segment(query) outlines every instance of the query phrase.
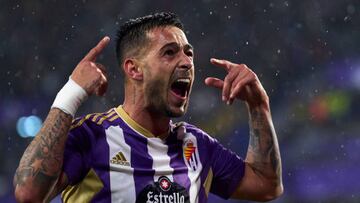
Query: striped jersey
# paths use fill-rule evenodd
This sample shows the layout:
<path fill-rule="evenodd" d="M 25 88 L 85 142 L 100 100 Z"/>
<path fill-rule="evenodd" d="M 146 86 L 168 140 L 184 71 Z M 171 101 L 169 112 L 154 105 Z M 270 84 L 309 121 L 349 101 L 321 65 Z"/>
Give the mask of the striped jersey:
<path fill-rule="evenodd" d="M 229 198 L 235 190 L 244 174 L 244 161 L 234 153 L 224 147 L 216 140 L 194 126 L 186 123 L 169 124 L 169 134 L 166 139 L 157 138 L 137 123 L 120 107 L 114 108 L 105 113 L 95 114 L 90 114 L 74 120 L 65 147 L 63 169 L 69 179 L 69 185 L 62 193 L 62 202 L 116 202 L 133 203 L 137 202 L 156 203 L 164 203 L 207 202 L 209 191 L 223 198 Z"/>

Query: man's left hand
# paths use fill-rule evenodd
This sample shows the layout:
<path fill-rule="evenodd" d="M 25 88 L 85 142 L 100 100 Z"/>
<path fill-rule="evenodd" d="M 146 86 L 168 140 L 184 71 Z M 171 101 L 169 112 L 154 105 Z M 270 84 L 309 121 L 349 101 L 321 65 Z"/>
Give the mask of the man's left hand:
<path fill-rule="evenodd" d="M 211 58 L 210 62 L 214 65 L 222 68 L 226 70 L 227 74 L 223 80 L 213 77 L 208 77 L 204 80 L 206 85 L 222 89 L 222 100 L 228 104 L 228 105 L 232 104 L 235 98 L 245 101 L 251 107 L 255 107 L 264 105 L 268 106 L 269 100 L 265 90 L 261 84 L 256 74 L 244 64 L 236 64 L 226 60 L 222 60 Z"/>

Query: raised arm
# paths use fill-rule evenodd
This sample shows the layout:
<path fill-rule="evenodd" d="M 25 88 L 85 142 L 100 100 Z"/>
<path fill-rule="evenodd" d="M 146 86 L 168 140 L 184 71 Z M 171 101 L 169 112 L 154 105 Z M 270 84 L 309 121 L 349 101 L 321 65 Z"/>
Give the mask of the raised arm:
<path fill-rule="evenodd" d="M 68 82 L 58 94 L 50 111 L 42 127 L 25 151 L 20 161 L 14 177 L 15 197 L 18 202 L 41 202 L 48 201 L 53 197 L 64 189 L 68 185 L 67 181 L 66 174 L 62 172 L 63 157 L 65 144 L 72 120 L 77 108 L 87 96 L 92 94 L 103 95 L 107 87 L 107 82 L 104 66 L 95 62 L 96 58 L 109 42 L 109 38 L 105 37 L 83 58 L 74 70 Z"/>
<path fill-rule="evenodd" d="M 248 109 L 250 121 L 250 137 L 249 145 L 245 161 L 245 174 L 231 198 L 259 201 L 268 201 L 274 199 L 283 193 L 281 166 L 281 161 L 278 143 L 270 112 L 269 99 L 256 74 L 244 64 L 237 64 L 224 60 L 211 59 L 211 63 L 217 66 L 225 69 L 228 73 L 224 80 L 212 77 L 208 77 L 205 81 L 207 85 L 222 89 L 222 100 L 228 104 L 232 104 L 235 99 L 239 99 L 246 102 Z"/>

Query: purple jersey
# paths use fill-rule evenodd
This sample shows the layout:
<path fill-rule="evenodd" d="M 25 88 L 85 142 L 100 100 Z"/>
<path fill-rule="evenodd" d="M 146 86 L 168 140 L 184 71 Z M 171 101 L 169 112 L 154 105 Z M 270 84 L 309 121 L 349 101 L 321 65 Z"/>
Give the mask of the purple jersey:
<path fill-rule="evenodd" d="M 93 114 L 74 120 L 66 143 L 63 168 L 69 180 L 69 185 L 62 193 L 63 202 L 149 202 L 159 203 L 206 202 L 209 191 L 224 198 L 229 198 L 237 187 L 244 173 L 244 162 L 240 157 L 226 149 L 213 138 L 194 126 L 186 123 L 170 124 L 169 136 L 164 140 L 156 137 L 133 120 L 128 115 L 121 107 L 111 109 L 105 113 Z"/>

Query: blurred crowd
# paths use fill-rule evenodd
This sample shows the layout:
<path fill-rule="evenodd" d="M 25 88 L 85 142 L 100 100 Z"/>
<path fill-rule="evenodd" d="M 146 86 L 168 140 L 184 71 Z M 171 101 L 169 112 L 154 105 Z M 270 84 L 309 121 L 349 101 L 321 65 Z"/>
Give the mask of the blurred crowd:
<path fill-rule="evenodd" d="M 18 135 L 16 125 L 19 117 L 35 115 L 44 120 L 56 94 L 67 80 L 73 69 L 86 52 L 107 34 L 113 40 L 98 60 L 107 67 L 110 87 L 104 98 L 90 97 L 79 110 L 77 115 L 104 111 L 122 103 L 123 93 L 123 79 L 116 61 L 115 50 L 116 29 L 129 18 L 137 17 L 159 11 L 171 11 L 178 14 L 184 23 L 189 42 L 194 46 L 195 56 L 196 82 L 191 97 L 191 105 L 186 116 L 181 119 L 201 127 L 232 150 L 245 157 L 248 143 L 248 117 L 245 105 L 241 101 L 228 106 L 221 102 L 220 91 L 204 86 L 204 79 L 208 76 L 224 77 L 223 69 L 212 66 L 209 62 L 210 56 L 246 64 L 257 73 L 270 98 L 272 115 L 279 141 L 283 164 L 284 196 L 273 202 L 360 202 L 360 175 L 359 171 L 360 155 L 360 37 L 360 2 L 356 0 L 330 1 L 320 0 L 289 1 L 285 0 L 261 1 L 239 0 L 228 1 L 214 0 L 188 1 L 58 1 L 54 0 L 32 1 L 15 1 L 5 0 L 0 2 L 0 111 L 0 202 L 14 202 L 12 178 L 22 154 L 32 138 L 23 138 Z M 211 196 L 209 202 L 223 202 L 217 197 Z"/>

